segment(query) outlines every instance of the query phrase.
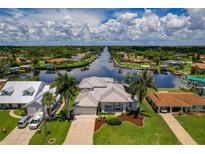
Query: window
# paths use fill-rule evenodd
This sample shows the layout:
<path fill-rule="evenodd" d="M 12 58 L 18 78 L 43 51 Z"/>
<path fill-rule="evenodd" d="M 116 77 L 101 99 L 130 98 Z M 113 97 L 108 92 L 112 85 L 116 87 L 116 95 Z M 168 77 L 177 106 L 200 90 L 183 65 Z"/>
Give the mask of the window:
<path fill-rule="evenodd" d="M 32 96 L 34 94 L 35 90 L 33 87 L 31 87 L 23 91 L 23 96 Z"/>
<path fill-rule="evenodd" d="M 13 87 L 7 87 L 9 88 L 5 88 L 5 89 L 1 91 L 1 96 L 11 96 L 14 91 Z"/>
<path fill-rule="evenodd" d="M 105 111 L 111 111 L 112 109 L 112 105 L 105 105 Z"/>

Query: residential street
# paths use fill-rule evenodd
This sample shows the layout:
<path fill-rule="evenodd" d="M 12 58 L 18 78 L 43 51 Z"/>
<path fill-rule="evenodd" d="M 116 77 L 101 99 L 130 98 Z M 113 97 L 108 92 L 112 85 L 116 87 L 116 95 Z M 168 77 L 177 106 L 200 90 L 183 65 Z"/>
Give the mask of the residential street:
<path fill-rule="evenodd" d="M 70 127 L 69 131 L 66 138 L 64 142 L 64 145 L 68 144 L 73 145 L 92 145 L 93 143 L 93 137 L 95 121 L 96 116 L 94 115 L 77 115 L 79 116 L 75 116 L 76 120 L 72 121 L 72 123 Z"/>
<path fill-rule="evenodd" d="M 184 145 L 197 145 L 197 144 L 193 139 L 188 133 L 180 124 L 174 117 L 171 113 L 168 113 L 164 114 L 160 113 L 160 114 L 165 121 L 176 136 L 180 142 Z"/>
<path fill-rule="evenodd" d="M 22 129 L 18 129 L 17 127 L 7 136 L 0 142 L 1 145 L 25 145 L 29 144 L 29 142 L 30 140 L 37 130 L 30 130 L 28 126 L 26 128 Z"/>

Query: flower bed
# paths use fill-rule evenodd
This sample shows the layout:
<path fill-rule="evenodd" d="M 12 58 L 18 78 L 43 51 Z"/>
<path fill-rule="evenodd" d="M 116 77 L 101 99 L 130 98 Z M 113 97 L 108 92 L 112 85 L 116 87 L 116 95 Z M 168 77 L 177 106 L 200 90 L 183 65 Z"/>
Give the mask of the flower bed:
<path fill-rule="evenodd" d="M 144 123 L 144 117 L 142 116 L 137 116 L 133 113 L 123 113 L 123 114 L 119 116 L 119 119 L 122 121 L 128 121 L 136 125 L 137 126 L 138 126 L 142 127 Z M 96 118 L 94 131 L 97 131 L 100 127 L 106 123 L 106 118 L 104 117 L 102 117 L 97 119 Z"/>
<path fill-rule="evenodd" d="M 144 117 L 142 116 L 137 116 L 133 113 L 123 113 L 120 117 L 121 120 L 124 121 L 128 121 L 133 123 L 137 126 L 138 126 L 142 127 L 144 123 L 143 119 L 144 121 Z"/>

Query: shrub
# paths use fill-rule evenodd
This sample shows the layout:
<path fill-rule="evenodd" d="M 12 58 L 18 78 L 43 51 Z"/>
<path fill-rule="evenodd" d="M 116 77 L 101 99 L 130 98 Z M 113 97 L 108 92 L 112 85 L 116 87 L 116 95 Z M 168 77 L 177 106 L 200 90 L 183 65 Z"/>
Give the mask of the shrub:
<path fill-rule="evenodd" d="M 112 116 L 113 117 L 107 117 L 106 121 L 108 125 L 121 125 L 121 123 L 122 123 L 120 119 Z"/>
<path fill-rule="evenodd" d="M 99 115 L 97 118 L 97 120 L 101 120 L 102 118 L 103 117 Z"/>
<path fill-rule="evenodd" d="M 181 111 L 179 111 L 178 114 L 180 116 L 185 114 Z"/>
<path fill-rule="evenodd" d="M 3 133 L 7 133 L 7 132 L 6 128 L 3 128 Z"/>
<path fill-rule="evenodd" d="M 38 129 L 37 132 L 39 134 L 41 134 L 41 129 Z"/>

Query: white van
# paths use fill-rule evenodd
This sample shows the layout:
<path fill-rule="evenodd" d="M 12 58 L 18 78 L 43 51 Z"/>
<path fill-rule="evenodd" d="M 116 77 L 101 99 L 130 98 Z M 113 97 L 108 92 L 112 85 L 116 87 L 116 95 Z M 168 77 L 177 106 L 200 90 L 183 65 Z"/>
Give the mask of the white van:
<path fill-rule="evenodd" d="M 29 125 L 29 127 L 32 131 L 32 129 L 37 129 L 39 125 L 40 125 L 44 118 L 44 115 L 42 111 L 39 112 L 35 115 L 34 116 Z"/>

